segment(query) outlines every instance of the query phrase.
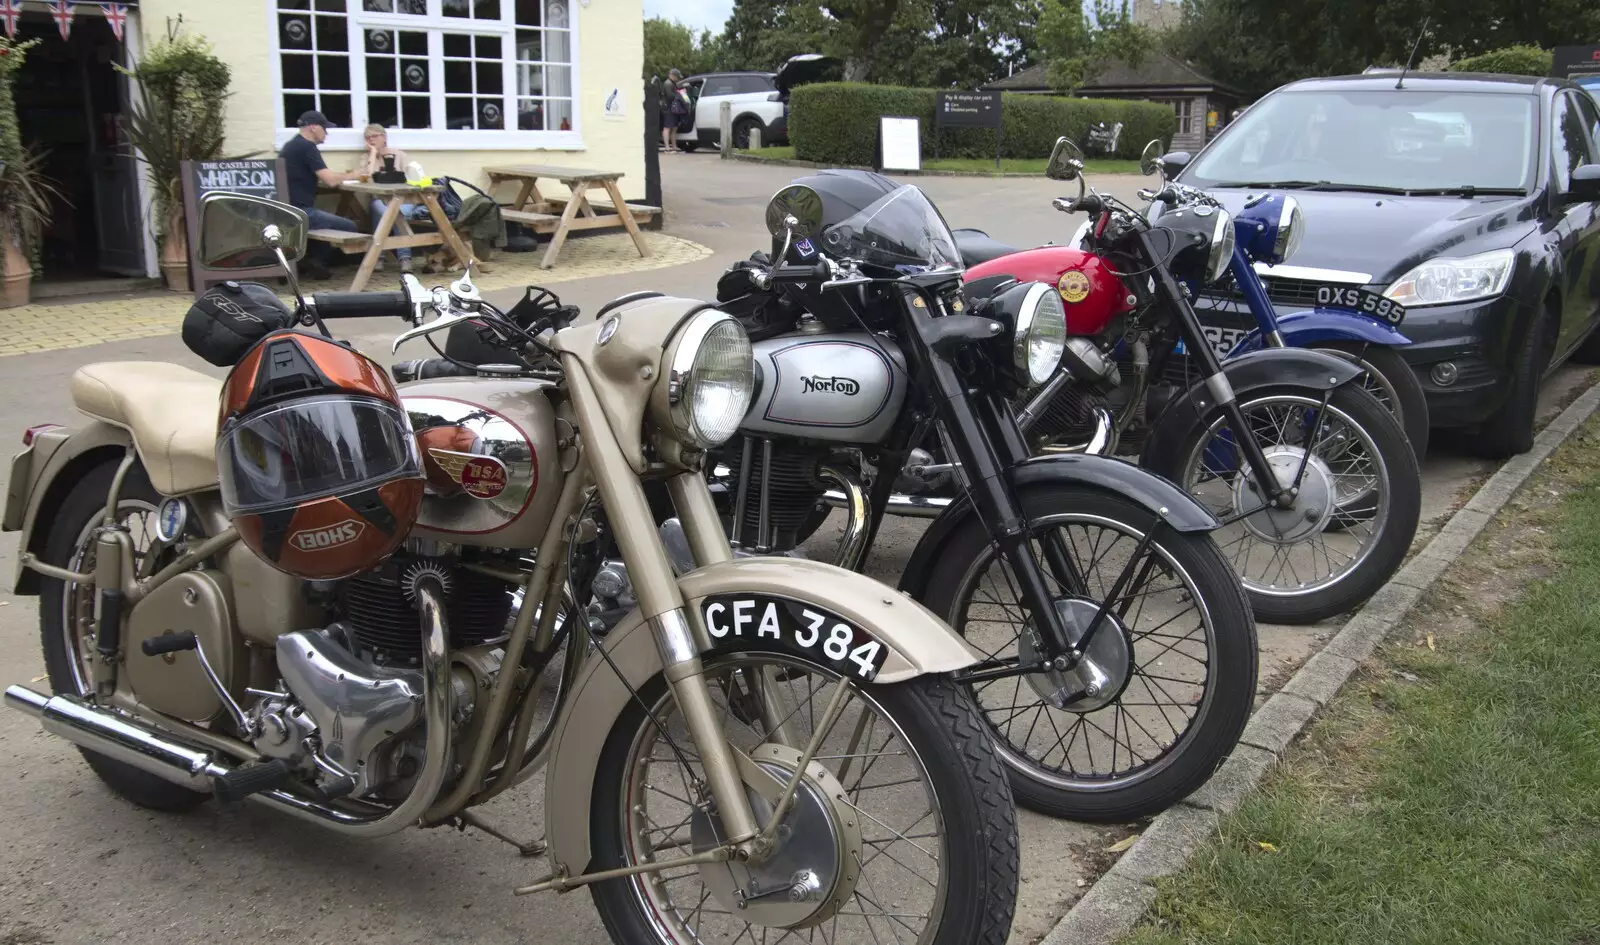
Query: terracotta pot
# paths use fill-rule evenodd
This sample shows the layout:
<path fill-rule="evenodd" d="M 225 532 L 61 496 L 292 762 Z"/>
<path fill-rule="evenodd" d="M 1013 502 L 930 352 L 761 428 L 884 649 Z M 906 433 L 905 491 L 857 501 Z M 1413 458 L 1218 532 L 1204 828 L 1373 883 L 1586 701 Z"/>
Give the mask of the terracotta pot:
<path fill-rule="evenodd" d="M 168 290 L 186 292 L 190 290 L 187 240 L 180 221 L 177 227 L 170 226 L 162 239 L 159 264 Z"/>
<path fill-rule="evenodd" d="M 31 296 L 32 267 L 27 255 L 17 240 L 3 237 L 0 241 L 4 243 L 3 264 L 3 293 L 0 293 L 0 307 L 7 308 L 16 307 L 28 304 Z"/>

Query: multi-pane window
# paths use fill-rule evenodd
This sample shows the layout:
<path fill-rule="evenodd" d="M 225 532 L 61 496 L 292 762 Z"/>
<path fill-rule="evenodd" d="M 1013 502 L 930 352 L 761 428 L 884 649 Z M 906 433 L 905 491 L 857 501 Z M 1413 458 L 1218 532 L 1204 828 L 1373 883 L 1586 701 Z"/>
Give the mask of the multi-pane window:
<path fill-rule="evenodd" d="M 322 111 L 336 129 L 359 129 L 370 122 L 414 132 L 574 131 L 574 37 L 568 0 L 277 0 L 281 127 L 292 127 L 300 114 L 313 108 Z M 443 142 L 430 134 L 408 138 L 416 146 Z"/>

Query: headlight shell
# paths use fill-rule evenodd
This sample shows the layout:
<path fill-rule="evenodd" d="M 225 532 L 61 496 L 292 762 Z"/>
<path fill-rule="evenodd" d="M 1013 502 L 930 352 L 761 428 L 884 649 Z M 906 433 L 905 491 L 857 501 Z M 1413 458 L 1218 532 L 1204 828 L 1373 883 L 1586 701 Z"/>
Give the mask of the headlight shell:
<path fill-rule="evenodd" d="M 1459 303 L 1496 297 L 1505 291 L 1515 267 L 1515 252 L 1508 248 L 1460 258 L 1438 257 L 1419 264 L 1391 284 L 1384 292 L 1385 297 L 1398 301 L 1409 307 Z"/>
<path fill-rule="evenodd" d="M 1058 369 L 1065 350 L 1067 337 L 1065 313 L 1062 301 L 1054 286 L 1042 282 L 1029 284 L 1017 315 L 1013 336 L 1013 364 L 1019 381 L 1026 386 L 1035 386 L 1045 383 Z"/>
<path fill-rule="evenodd" d="M 667 397 L 669 417 L 674 432 L 685 445 L 697 449 L 707 449 L 721 444 L 733 436 L 749 409 L 755 387 L 755 369 L 751 345 L 743 326 L 731 315 L 716 309 L 705 309 L 693 316 L 679 331 L 668 353 Z"/>
<path fill-rule="evenodd" d="M 1236 240 L 1232 219 L 1228 212 L 1219 208 L 1215 212 L 1216 219 L 1211 237 L 1207 265 L 1206 282 L 1217 282 L 1227 271 L 1231 260 Z"/>

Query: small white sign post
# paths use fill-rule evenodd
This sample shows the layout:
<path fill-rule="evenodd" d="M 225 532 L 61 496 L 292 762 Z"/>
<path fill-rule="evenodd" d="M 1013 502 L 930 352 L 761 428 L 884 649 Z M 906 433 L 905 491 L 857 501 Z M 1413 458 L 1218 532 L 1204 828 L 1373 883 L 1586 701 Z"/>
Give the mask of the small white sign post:
<path fill-rule="evenodd" d="M 920 121 L 914 117 L 880 116 L 880 167 L 885 170 L 906 170 L 917 171 L 921 170 L 920 153 Z"/>

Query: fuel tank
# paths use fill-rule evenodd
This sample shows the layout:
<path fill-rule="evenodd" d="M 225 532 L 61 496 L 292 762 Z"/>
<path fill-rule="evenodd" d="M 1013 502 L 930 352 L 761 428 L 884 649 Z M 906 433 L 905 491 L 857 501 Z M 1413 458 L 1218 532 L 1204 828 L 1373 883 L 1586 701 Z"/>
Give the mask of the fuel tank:
<path fill-rule="evenodd" d="M 549 381 L 518 378 L 461 377 L 429 379 L 398 387 L 415 432 L 427 485 L 413 536 L 462 544 L 518 549 L 535 547 L 542 538 L 565 478 L 558 454 L 555 411 L 548 395 L 553 386 Z"/>
<path fill-rule="evenodd" d="M 903 353 L 892 342 L 860 332 L 791 333 L 752 344 L 761 383 L 739 432 L 757 436 L 785 436 L 859 444 L 876 444 L 889 434 L 904 402 L 908 381 Z"/>
<path fill-rule="evenodd" d="M 1002 256 L 967 269 L 964 275 L 965 283 L 1000 274 L 1010 275 L 1022 282 L 1044 282 L 1056 286 L 1063 302 L 1068 334 L 1074 336 L 1095 336 L 1101 333 L 1116 316 L 1133 310 L 1136 300 L 1107 263 L 1095 254 L 1071 246 L 1046 246 Z"/>

